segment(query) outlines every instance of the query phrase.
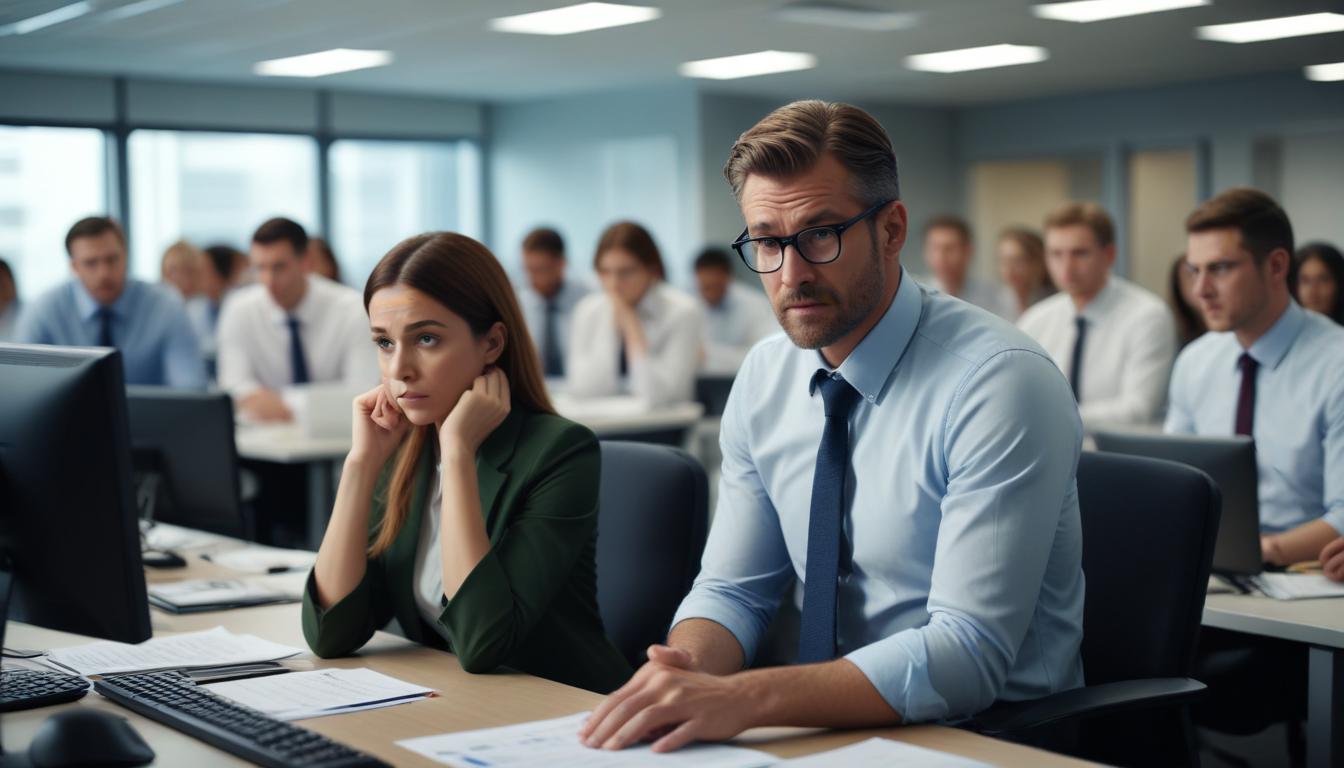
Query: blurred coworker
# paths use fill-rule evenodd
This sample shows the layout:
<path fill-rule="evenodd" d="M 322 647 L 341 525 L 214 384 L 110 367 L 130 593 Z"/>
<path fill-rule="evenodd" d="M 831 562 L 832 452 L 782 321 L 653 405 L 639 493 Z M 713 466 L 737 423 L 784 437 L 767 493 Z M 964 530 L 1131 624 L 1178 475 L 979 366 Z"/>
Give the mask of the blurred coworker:
<path fill-rule="evenodd" d="M 334 253 L 326 239 L 314 236 L 309 238 L 306 253 L 306 260 L 309 271 L 337 283 L 341 282 L 340 270 L 338 262 Z"/>
<path fill-rule="evenodd" d="M 11 267 L 4 259 L 0 259 L 0 342 L 10 341 L 20 311 L 16 281 Z"/>
<path fill-rule="evenodd" d="M 668 285 L 660 253 L 649 231 L 632 222 L 620 222 L 609 227 L 601 236 L 593 262 L 603 289 L 586 297 L 576 305 L 571 328 L 567 374 L 568 393 L 579 397 L 632 394 L 653 405 L 692 401 L 705 319 L 696 299 Z"/>
<path fill-rule="evenodd" d="M 999 299 L 995 308 L 999 315 L 1014 323 L 1027 309 L 1055 292 L 1044 260 L 1044 244 L 1039 234 L 1027 228 L 1012 227 L 1000 233 L 996 247 L 999 276 L 1002 283 Z"/>
<path fill-rule="evenodd" d="M 1175 329 L 1171 314 L 1158 296 L 1109 272 L 1115 258 L 1114 227 L 1108 213 L 1093 203 L 1068 203 L 1050 214 L 1045 221 L 1046 264 L 1059 293 L 1038 303 L 1023 315 L 1017 325 L 1042 345 L 1069 379 L 1085 425 L 1152 423 L 1161 419 L 1170 369 L 1175 353 Z"/>
<path fill-rule="evenodd" d="M 1344 385 L 1344 329 L 1319 314 L 1303 310 L 1290 296 L 1287 279 L 1293 246 L 1292 226 L 1283 210 L 1268 196 L 1258 190 L 1239 188 L 1224 192 L 1201 205 L 1187 218 L 1188 244 L 1187 263 L 1194 276 L 1194 291 L 1210 331 L 1181 352 L 1171 380 L 1171 407 L 1165 423 L 1167 432 L 1204 435 L 1246 434 L 1256 438 L 1263 554 L 1266 562 L 1282 565 L 1316 558 L 1325 543 L 1344 533 Z"/>
<path fill-rule="evenodd" d="M 980 281 L 969 274 L 969 269 L 973 256 L 973 240 L 970 228 L 962 218 L 945 213 L 934 217 L 925 224 L 923 254 L 935 286 L 942 292 L 998 314 L 999 297 L 995 288 Z"/>
<path fill-rule="evenodd" d="M 199 285 L 204 265 L 204 257 L 198 249 L 185 239 L 180 239 L 169 246 L 162 255 L 161 264 L 161 280 L 165 284 L 173 287 L 184 300 L 192 298 L 199 292 Z"/>
<path fill-rule="evenodd" d="M 1178 349 L 1182 349 L 1208 330 L 1197 307 L 1198 302 L 1193 293 L 1193 277 L 1186 265 L 1185 254 L 1179 254 L 1173 262 L 1169 273 L 1168 288 L 1168 302 L 1171 308 L 1176 322 Z"/>
<path fill-rule="evenodd" d="M 727 252 L 717 248 L 706 248 L 694 261 L 695 280 L 706 318 L 702 370 L 707 373 L 725 375 L 735 374 L 750 348 L 758 341 L 775 332 L 778 328 L 769 301 L 762 292 L 746 286 L 734 280 L 732 261 Z"/>
<path fill-rule="evenodd" d="M 259 283 L 238 289 L 224 305 L 218 328 L 218 370 L 220 386 L 233 395 L 241 411 L 256 420 L 287 420 L 293 417 L 279 394 L 287 386 L 341 381 L 353 391 L 365 391 L 379 380 L 375 350 L 368 343 L 369 334 L 361 296 L 352 288 L 320 278 L 310 278 L 303 259 L 309 241 L 303 228 L 291 219 L 273 218 L 260 225 L 253 236 L 250 255 Z"/>
<path fill-rule="evenodd" d="M 198 339 L 202 352 L 213 375 L 217 353 L 217 336 L 218 322 L 225 295 L 233 286 L 238 274 L 236 257 L 242 254 L 228 245 L 214 245 L 203 250 L 204 263 L 199 282 L 200 292 L 186 302 L 187 313 Z"/>
<path fill-rule="evenodd" d="M 564 241 L 555 229 L 542 227 L 532 230 L 524 239 L 522 245 L 522 261 L 527 283 L 517 288 L 519 302 L 542 364 L 543 375 L 550 380 L 565 376 L 570 323 L 574 308 L 590 290 L 582 284 L 565 278 L 567 263 Z"/>
<path fill-rule="evenodd" d="M 1287 215 L 1270 196 L 1251 188 L 1233 188 L 1205 202 L 1186 218 L 1188 266 L 1193 275 L 1194 293 L 1210 331 L 1183 349 L 1173 370 L 1167 433 L 1224 436 L 1241 433 L 1255 438 L 1262 556 L 1266 562 L 1280 565 L 1319 558 L 1327 544 L 1344 532 L 1344 386 L 1344 330 L 1318 313 L 1306 311 L 1292 300 L 1287 279 L 1293 250 L 1293 232 Z M 1302 644 L 1205 627 L 1200 633 L 1194 676 L 1208 685 L 1212 694 L 1192 709 L 1198 725 L 1233 734 L 1253 734 L 1276 722 L 1299 720 L 1305 713 L 1308 656 Z"/>
<path fill-rule="evenodd" d="M 202 388 L 206 385 L 206 372 L 180 297 L 172 290 L 127 277 L 127 249 L 122 229 L 112 218 L 90 216 L 73 224 L 64 241 L 74 278 L 52 289 L 26 307 L 15 329 L 14 339 L 22 343 L 114 347 L 121 351 L 126 384 Z"/>
<path fill-rule="evenodd" d="M 1344 257 L 1338 249 L 1326 243 L 1311 243 L 1298 250 L 1294 259 L 1289 278 L 1289 287 L 1294 297 L 1304 308 L 1321 313 L 1338 324 L 1344 324 Z"/>

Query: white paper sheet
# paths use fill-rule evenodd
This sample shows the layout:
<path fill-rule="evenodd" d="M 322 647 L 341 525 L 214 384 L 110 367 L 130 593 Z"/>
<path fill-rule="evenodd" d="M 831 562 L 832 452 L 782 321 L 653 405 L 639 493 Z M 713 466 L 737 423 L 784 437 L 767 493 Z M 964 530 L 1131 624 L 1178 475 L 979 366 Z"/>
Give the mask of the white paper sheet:
<path fill-rule="evenodd" d="M 251 635 L 237 635 L 221 627 L 206 631 L 151 639 L 137 645 L 108 641 L 51 650 L 48 656 L 49 660 L 82 675 L 197 667 L 279 660 L 300 654 L 302 649 L 271 642 Z"/>
<path fill-rule="evenodd" d="M 874 738 L 848 746 L 778 763 L 778 768 L 832 768 L 839 765 L 848 768 L 885 768 L 889 766 L 900 766 L 904 768 L 991 768 L 987 764 L 958 756 L 884 738 Z"/>
<path fill-rule="evenodd" d="M 1335 597 L 1344 597 L 1344 583 L 1334 582 L 1319 573 L 1264 573 L 1252 578 L 1252 583 L 1269 597 L 1282 600 Z"/>
<path fill-rule="evenodd" d="M 607 751 L 585 747 L 578 739 L 578 730 L 590 713 L 580 713 L 571 716 L 504 727 L 416 738 L 396 742 L 399 746 L 439 763 L 460 768 L 486 768 L 541 765 L 551 768 L 638 768 L 644 766 L 678 768 L 759 768 L 775 764 L 778 760 L 770 754 L 735 747 L 715 745 L 696 745 L 669 753 L 656 754 L 646 745 L 619 751 Z"/>
<path fill-rule="evenodd" d="M 246 547 L 210 554 L 207 559 L 221 566 L 244 573 L 257 574 L 264 574 L 287 571 L 306 571 L 312 568 L 316 559 L 316 553 L 303 550 L 282 549 L 257 545 L 251 545 Z"/>
<path fill-rule="evenodd" d="M 365 668 L 355 669 L 328 669 L 275 675 L 210 684 L 206 687 L 218 694 L 279 719 L 294 720 L 356 711 L 417 701 L 433 693 L 432 689 L 409 683 Z"/>

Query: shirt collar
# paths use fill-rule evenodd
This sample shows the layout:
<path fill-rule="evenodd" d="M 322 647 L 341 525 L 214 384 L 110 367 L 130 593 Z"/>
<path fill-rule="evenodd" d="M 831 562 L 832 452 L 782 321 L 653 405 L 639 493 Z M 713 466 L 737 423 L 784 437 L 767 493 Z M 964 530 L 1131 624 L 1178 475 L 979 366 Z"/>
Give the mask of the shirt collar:
<path fill-rule="evenodd" d="M 896 295 L 882 317 L 834 372 L 851 385 L 870 403 L 876 402 L 913 336 L 922 314 L 923 290 L 902 267 L 899 287 Z M 831 370 L 818 350 L 817 357 L 825 371 Z M 810 379 L 809 394 L 815 394 L 815 379 Z"/>
<path fill-rule="evenodd" d="M 1267 332 L 1254 342 L 1247 352 L 1258 364 L 1272 369 L 1276 368 L 1285 356 L 1305 324 L 1306 316 L 1304 310 L 1291 298 L 1287 309 Z"/>
<path fill-rule="evenodd" d="M 102 307 L 91 295 L 79 280 L 75 278 L 72 282 L 77 310 L 81 319 L 87 321 L 93 319 L 98 311 Z M 136 282 L 128 277 L 121 293 L 115 301 L 109 306 L 114 316 L 119 317 L 125 317 L 127 312 L 127 306 L 130 300 L 130 295 Z"/>
<path fill-rule="evenodd" d="M 1082 312 L 1078 314 L 1094 324 L 1109 310 L 1110 306 L 1118 292 L 1116 285 L 1117 278 L 1108 272 L 1105 284 L 1093 299 L 1083 308 Z"/>
<path fill-rule="evenodd" d="M 285 325 L 291 315 L 296 318 L 302 323 L 310 319 L 306 316 L 314 305 L 313 297 L 316 287 L 316 281 L 310 276 L 306 277 L 307 283 L 303 296 L 294 309 L 288 312 L 278 304 L 267 290 L 263 287 L 264 295 L 266 299 L 266 307 L 274 323 Z"/>

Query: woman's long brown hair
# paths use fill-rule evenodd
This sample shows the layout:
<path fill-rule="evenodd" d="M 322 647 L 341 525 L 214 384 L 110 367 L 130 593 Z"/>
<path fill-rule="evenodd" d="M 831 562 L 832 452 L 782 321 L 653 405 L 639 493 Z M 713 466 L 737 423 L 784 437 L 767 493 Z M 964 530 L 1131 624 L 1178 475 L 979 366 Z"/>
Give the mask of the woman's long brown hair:
<path fill-rule="evenodd" d="M 500 263 L 484 245 L 466 236 L 450 232 L 430 232 L 403 240 L 384 256 L 371 273 L 363 293 L 366 311 L 375 292 L 388 286 L 403 285 L 424 293 L 464 320 L 477 337 L 484 335 L 497 321 L 505 325 L 505 347 L 495 364 L 508 378 L 513 408 L 551 414 L 555 412 L 546 393 L 541 367 L 513 289 Z M 400 446 L 386 490 L 385 513 L 369 551 L 372 556 L 380 556 L 393 544 L 407 518 L 415 473 L 426 440 L 433 438 L 434 424 L 412 428 Z"/>

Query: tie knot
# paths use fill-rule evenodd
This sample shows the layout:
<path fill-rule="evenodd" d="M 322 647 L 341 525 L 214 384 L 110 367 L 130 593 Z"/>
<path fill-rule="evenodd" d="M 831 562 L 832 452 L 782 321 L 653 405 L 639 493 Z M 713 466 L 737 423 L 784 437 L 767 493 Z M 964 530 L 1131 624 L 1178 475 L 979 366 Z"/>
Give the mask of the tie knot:
<path fill-rule="evenodd" d="M 1254 372 L 1258 366 L 1258 362 L 1248 353 L 1244 352 L 1240 357 L 1238 363 L 1239 367 L 1242 371 L 1247 373 Z"/>
<path fill-rule="evenodd" d="M 1081 332 L 1086 327 L 1087 321 L 1085 317 L 1081 315 L 1076 315 L 1074 321 L 1075 325 L 1077 329 Z"/>
<path fill-rule="evenodd" d="M 111 307 L 107 306 L 99 306 L 94 313 L 99 320 L 110 319 L 113 317 L 113 311 Z"/>
<path fill-rule="evenodd" d="M 835 378 L 823 371 L 818 371 L 816 375 L 816 386 L 820 389 L 823 400 L 825 417 L 847 418 L 850 411 L 861 395 L 844 378 Z"/>
<path fill-rule="evenodd" d="M 296 330 L 299 326 L 300 322 L 296 316 L 290 315 L 286 315 L 286 322 L 289 327 Z"/>

